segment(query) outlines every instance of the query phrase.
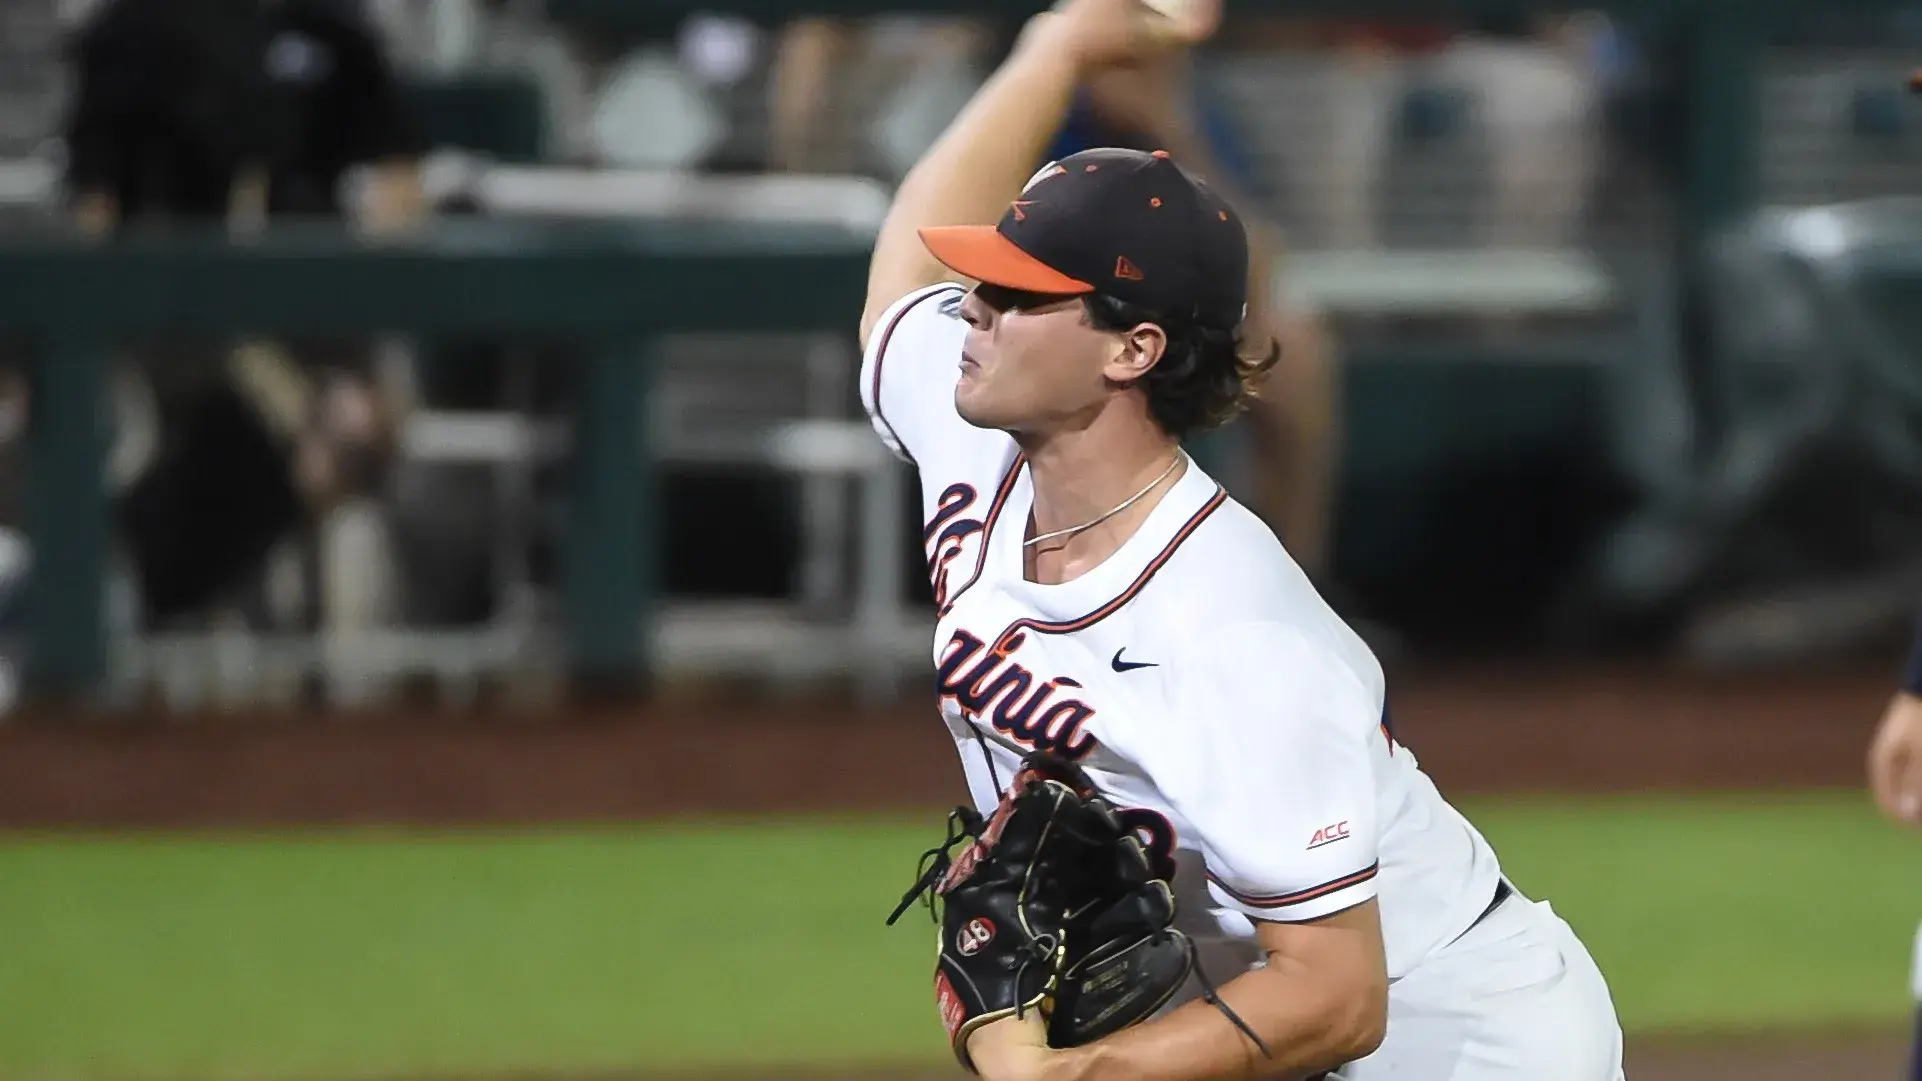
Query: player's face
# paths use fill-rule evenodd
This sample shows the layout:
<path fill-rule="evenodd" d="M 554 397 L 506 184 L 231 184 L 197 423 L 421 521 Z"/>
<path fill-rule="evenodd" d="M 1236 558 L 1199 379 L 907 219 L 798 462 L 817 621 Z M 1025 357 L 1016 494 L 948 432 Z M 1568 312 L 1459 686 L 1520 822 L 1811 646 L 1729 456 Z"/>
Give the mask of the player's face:
<path fill-rule="evenodd" d="M 976 426 L 1012 432 L 1049 431 L 1072 425 L 1077 418 L 1089 416 L 1115 388 L 1107 376 L 1119 350 L 1114 336 L 1089 325 L 1082 300 L 1077 296 L 1027 293 L 984 284 L 976 287 L 962 301 L 961 314 L 971 329 L 966 336 L 955 394 L 957 413 Z"/>

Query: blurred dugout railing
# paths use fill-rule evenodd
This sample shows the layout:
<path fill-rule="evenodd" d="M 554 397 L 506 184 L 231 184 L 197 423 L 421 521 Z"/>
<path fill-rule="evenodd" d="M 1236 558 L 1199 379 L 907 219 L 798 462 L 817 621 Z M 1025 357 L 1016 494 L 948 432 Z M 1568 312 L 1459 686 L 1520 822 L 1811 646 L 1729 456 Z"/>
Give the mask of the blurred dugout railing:
<path fill-rule="evenodd" d="M 535 678 L 548 674 L 628 681 L 655 662 L 658 516 L 654 511 L 654 464 L 663 448 L 682 456 L 731 452 L 777 468 L 880 476 L 882 490 L 870 520 L 899 536 L 898 470 L 869 439 L 856 444 L 844 425 L 763 423 L 733 442 L 713 423 L 692 443 L 653 429 L 660 402 L 649 384 L 698 333 L 725 326 L 730 334 L 801 338 L 828 332 L 843 299 L 860 295 L 862 237 L 839 227 L 533 222 L 443 223 L 374 251 L 336 229 L 270 229 L 239 245 L 212 235 L 102 247 L 55 236 L 0 248 L 0 324 L 26 336 L 45 375 L 35 390 L 36 432 L 29 459 L 29 519 L 35 527 L 33 660 L 58 686 L 141 692 L 147 679 L 193 692 L 193 675 L 207 673 L 205 699 L 231 702 L 292 676 L 322 674 L 337 691 L 422 671 L 460 681 L 482 673 Z M 512 604 L 494 625 L 451 634 L 368 628 L 314 637 L 195 632 L 157 636 L 101 633 L 113 621 L 88 599 L 100 596 L 109 551 L 107 495 L 98 483 L 108 454 L 95 411 L 112 351 L 153 331 L 203 331 L 240 327 L 274 336 L 321 332 L 563 337 L 585 347 L 562 514 L 561 619 L 520 622 Z M 402 441 L 421 457 L 526 467 L 562 441 L 502 416 L 427 415 Z M 902 629 L 867 622 L 851 649 L 818 623 L 782 644 L 803 657 L 828 649 L 843 666 L 898 644 Z M 371 573 L 349 551 L 324 560 L 340 578 Z M 751 306 L 729 304 L 738 291 L 758 299 Z M 673 424 L 688 420 L 685 398 Z"/>
<path fill-rule="evenodd" d="M 654 354 L 645 453 L 662 466 L 740 466 L 774 471 L 800 479 L 801 544 L 794 603 L 736 602 L 676 603 L 659 607 L 649 654 L 664 675 L 756 671 L 793 679 L 852 672 L 863 693 L 884 698 L 922 655 L 928 624 L 903 599 L 907 554 L 898 542 L 908 526 L 907 473 L 875 439 L 865 421 L 847 414 L 861 358 L 847 333 L 741 336 L 719 334 L 669 337 Z M 485 217 L 598 220 L 718 219 L 747 224 L 831 227 L 870 237 L 888 208 L 885 188 L 865 178 L 820 176 L 705 177 L 672 172 L 501 165 L 445 153 L 428 164 L 425 187 L 436 202 L 465 199 Z M 491 465 L 502 489 L 528 492 L 538 467 L 562 458 L 570 441 L 566 423 L 508 411 L 452 412 L 412 412 L 402 433 L 401 455 L 408 460 Z M 531 591 L 523 530 L 497 557 L 508 595 Z M 471 654 L 448 650 L 437 670 L 459 687 L 481 671 L 517 662 L 512 651 L 474 665 Z M 545 628 L 523 618 L 518 639 L 537 642 Z M 822 617 L 841 608 L 845 618 Z"/>
<path fill-rule="evenodd" d="M 1761 121 L 1757 185 L 1759 201 L 1764 205 L 1805 206 L 1922 192 L 1922 111 L 1903 87 L 1922 55 L 1913 49 L 1775 48 L 1767 51 L 1756 91 Z"/>
<path fill-rule="evenodd" d="M 1570 221 L 1528 221 L 1496 184 L 1486 102 L 1462 76 L 1474 55 L 1440 54 L 1401 64 L 1361 89 L 1337 58 L 1307 49 L 1206 57 L 1200 74 L 1247 143 L 1259 193 L 1295 240 L 1280 289 L 1343 320 L 1354 332 L 1353 360 L 1437 357 L 1440 364 L 1559 360 L 1591 372 L 1585 383 L 1646 380 L 1674 351 L 1668 280 L 1690 218 L 1760 201 L 1802 204 L 1922 188 L 1915 112 L 1898 88 L 1910 65 L 1905 53 L 1782 45 L 1727 48 L 1704 47 L 1695 4 L 1636 23 L 1642 56 L 1665 55 L 1671 64 L 1631 63 L 1590 85 L 1596 101 L 1571 104 L 1549 144 L 1584 125 L 1595 178 L 1560 195 L 1577 203 Z M 648 36 L 611 62 L 588 62 L 566 29 L 619 26 L 618 2 L 506 6 L 507 21 L 490 25 L 478 4 L 448 2 L 376 5 L 423 28 L 403 52 L 422 83 L 457 92 L 464 80 L 489 82 L 497 99 L 521 81 L 535 89 L 539 161 L 488 162 L 489 121 L 448 97 L 450 142 L 483 151 L 479 160 L 444 154 L 428 176 L 442 194 L 464 191 L 487 215 L 634 218 L 716 216 L 777 222 L 822 211 L 854 230 L 872 228 L 885 202 L 884 186 L 861 177 L 710 178 L 696 160 L 720 144 L 766 141 L 766 115 L 726 106 L 758 95 L 747 63 L 731 82 L 690 71 L 688 36 Z M 849 503 L 842 480 L 852 480 L 859 507 L 904 478 L 869 450 L 863 423 L 821 386 L 846 385 L 854 359 L 848 339 L 692 338 L 664 351 L 650 450 L 663 462 L 741 462 L 805 477 L 798 609 L 783 605 L 693 604 L 664 609 L 650 628 L 653 661 L 673 671 L 743 668 L 796 678 L 855 669 L 877 694 L 925 663 L 923 616 L 903 598 L 897 561 L 865 555 L 851 568 L 836 558 L 858 536 L 863 549 L 900 524 Z M 212 682 L 248 684 L 273 668 L 331 672 L 348 685 L 398 670 L 428 670 L 461 687 L 482 670 L 529 664 L 553 638 L 539 606 L 513 609 L 511 633 L 379 632 L 346 642 L 204 635 L 117 641 L 115 666 L 125 680 L 202 668 L 227 671 Z M 402 446 L 415 457 L 486 463 L 506 488 L 523 487 L 534 463 L 568 444 L 566 428 L 506 411 L 454 415 L 427 411 L 412 418 Z M 842 117 L 841 144 L 863 145 L 883 178 L 935 132 L 979 70 L 931 65 L 925 79 L 884 87 L 872 109 Z M 1700 88 L 1688 80 L 1747 77 L 1713 107 L 1758 134 L 1751 156 L 1701 169 L 1706 151 L 1637 143 L 1636 126 Z M 1358 104 L 1371 108 L 1377 160 L 1367 236 L 1358 240 L 1329 207 L 1331 177 L 1303 168 L 1352 124 Z M 20 156 L 0 166 L 0 195 L 17 213 L 47 210 L 55 168 L 21 121 L 3 127 Z M 720 423 L 675 423 L 690 401 L 729 401 L 786 373 L 795 390 Z M 0 84 L 3 117 L 47 116 L 48 79 Z M 1477 318 L 1522 316 L 1537 332 L 1489 345 Z M 804 615 L 840 594 L 852 616 L 836 630 Z M 708 54 L 733 55 L 726 18 L 704 24 Z M 1600 124 L 1608 89 L 1629 101 L 1627 126 Z M 736 43 L 765 60 L 771 17 Z M 578 161 L 627 155 L 639 168 L 581 170 Z M 648 4 L 640 22 L 676 24 L 679 15 Z M 1651 443 L 1628 436 L 1618 454 L 1648 456 Z M 715 4 L 764 16 L 786 4 Z M 1384 5 L 1450 14 L 1469 5 Z M 501 575 L 517 577 L 516 553 L 501 552 Z M 1661 464 L 1627 462 L 1626 472 L 1660 473 Z"/>
<path fill-rule="evenodd" d="M 655 607 L 648 656 L 670 678 L 730 672 L 802 680 L 852 673 L 863 693 L 884 698 L 924 662 L 931 618 L 903 594 L 911 554 L 898 543 L 907 525 L 907 472 L 875 441 L 865 421 L 846 412 L 859 359 L 847 335 L 676 335 L 653 354 L 644 449 L 661 468 L 724 465 L 772 470 L 800 479 L 801 551 L 792 602 L 680 600 Z M 455 702 L 470 700 L 482 677 L 516 668 L 535 683 L 563 668 L 560 642 L 537 600 L 502 605 L 491 625 L 466 631 L 379 630 L 326 638 L 225 632 L 176 632 L 117 639 L 110 658 L 113 683 L 124 692 L 157 683 L 179 705 L 257 696 L 264 687 L 293 688 L 304 674 L 323 676 L 337 703 L 364 701 L 401 675 L 431 673 Z M 488 217 L 661 220 L 692 216 L 786 225 L 835 225 L 871 236 L 886 208 L 885 192 L 870 180 L 848 177 L 693 177 L 670 174 L 489 165 L 446 154 L 430 165 L 429 188 L 438 197 L 466 196 Z M 1614 279 L 1581 252 L 1484 251 L 1299 253 L 1284 287 L 1291 300 L 1347 314 L 1595 313 L 1619 304 Z M 401 432 L 400 453 L 408 462 L 487 467 L 499 492 L 528 493 L 536 471 L 565 457 L 571 442 L 566 420 L 514 411 L 411 411 Z M 525 497 L 508 505 L 494 562 L 500 596 L 536 596 L 525 549 L 538 507 Z M 1529 360 L 1592 363 L 1596 355 L 1536 351 Z"/>

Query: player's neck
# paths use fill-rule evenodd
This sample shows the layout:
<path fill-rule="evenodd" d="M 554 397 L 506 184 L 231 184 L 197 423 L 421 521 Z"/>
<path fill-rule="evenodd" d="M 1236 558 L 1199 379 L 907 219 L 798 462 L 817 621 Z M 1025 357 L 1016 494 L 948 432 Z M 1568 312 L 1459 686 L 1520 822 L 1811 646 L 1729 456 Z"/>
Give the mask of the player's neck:
<path fill-rule="evenodd" d="M 1133 535 L 1185 470 L 1185 461 L 1178 465 L 1178 444 L 1150 426 L 1110 424 L 1098 420 L 1085 428 L 1024 441 L 1033 496 L 1023 540 L 1077 527 L 1107 515 L 1119 505 L 1138 495 L 1126 508 L 1087 529 L 1029 546 L 1027 563 L 1031 580 L 1047 583 L 1067 582 L 1105 561 Z"/>

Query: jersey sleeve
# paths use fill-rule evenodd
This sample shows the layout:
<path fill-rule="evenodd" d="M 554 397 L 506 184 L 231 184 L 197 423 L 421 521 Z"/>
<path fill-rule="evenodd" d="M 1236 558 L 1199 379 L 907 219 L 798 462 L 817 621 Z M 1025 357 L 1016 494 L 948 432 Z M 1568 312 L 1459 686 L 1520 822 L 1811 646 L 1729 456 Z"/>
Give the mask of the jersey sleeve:
<path fill-rule="evenodd" d="M 967 328 L 958 313 L 963 287 L 954 283 L 942 283 L 909 293 L 888 308 L 872 330 L 860 373 L 860 398 L 874 429 L 893 453 L 911 463 L 923 463 L 942 438 L 967 426 L 955 411 L 953 399 L 962 345 Z"/>
<path fill-rule="evenodd" d="M 1141 765 L 1188 825 L 1205 859 L 1209 889 L 1218 903 L 1256 920 L 1298 922 L 1320 918 L 1374 898 L 1378 867 L 1377 756 L 1386 753 L 1373 694 L 1338 658 L 1299 632 L 1281 625 L 1253 624 L 1213 634 L 1186 658 L 1174 695 L 1174 717 Z"/>

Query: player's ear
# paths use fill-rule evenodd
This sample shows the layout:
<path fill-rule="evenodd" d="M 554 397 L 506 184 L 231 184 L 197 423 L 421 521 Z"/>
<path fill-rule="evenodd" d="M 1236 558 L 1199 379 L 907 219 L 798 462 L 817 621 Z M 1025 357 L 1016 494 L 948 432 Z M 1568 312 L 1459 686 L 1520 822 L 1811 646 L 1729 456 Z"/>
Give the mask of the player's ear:
<path fill-rule="evenodd" d="M 1152 323 L 1141 323 L 1115 335 L 1115 348 L 1104 374 L 1117 383 L 1130 383 L 1141 378 L 1159 362 L 1167 347 L 1167 335 L 1161 327 Z"/>

